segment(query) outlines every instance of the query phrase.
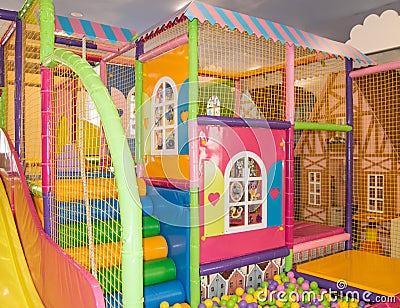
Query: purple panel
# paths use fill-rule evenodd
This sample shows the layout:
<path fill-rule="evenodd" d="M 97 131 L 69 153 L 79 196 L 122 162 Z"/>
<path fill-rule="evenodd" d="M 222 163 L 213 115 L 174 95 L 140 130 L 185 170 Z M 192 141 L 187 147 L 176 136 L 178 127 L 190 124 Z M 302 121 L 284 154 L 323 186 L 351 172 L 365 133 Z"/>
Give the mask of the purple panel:
<path fill-rule="evenodd" d="M 2 46 L 0 46 L 0 87 L 4 87 L 5 83 L 4 72 L 4 47 Z"/>
<path fill-rule="evenodd" d="M 20 148 L 22 127 L 21 114 L 22 90 L 22 21 L 17 19 L 16 26 L 15 51 L 15 81 L 14 104 L 14 116 L 15 130 L 14 134 L 15 142 L 15 149 L 19 156 L 21 152 Z"/>
<path fill-rule="evenodd" d="M 352 236 L 352 225 L 353 195 L 353 148 L 354 134 L 353 130 L 346 133 L 346 200 L 345 223 L 345 228 L 346 232 Z M 349 126 L 353 127 L 353 101 L 352 80 L 349 75 L 353 68 L 353 64 L 352 60 L 346 59 L 346 121 Z M 350 237 L 350 240 L 346 242 L 346 249 L 351 251 L 352 247 L 352 237 Z"/>
<path fill-rule="evenodd" d="M 286 257 L 289 253 L 289 249 L 287 247 L 283 247 L 279 248 L 270 250 L 230 259 L 211 263 L 200 265 L 200 275 L 203 276 L 228 270 L 238 268 L 240 267 L 259 263 L 264 261 L 271 260 L 278 258 Z"/>
<path fill-rule="evenodd" d="M 199 115 L 197 118 L 198 125 L 209 125 L 237 127 L 253 127 L 258 128 L 281 129 L 290 129 L 290 122 L 285 121 L 269 120 L 261 119 L 239 118 L 235 118 L 219 116 L 209 116 Z"/>
<path fill-rule="evenodd" d="M 60 37 L 56 37 L 55 39 L 55 43 L 61 44 L 69 46 L 80 47 L 82 47 L 82 41 L 81 41 L 70 39 Z M 93 49 L 97 49 L 97 45 L 89 42 L 86 42 L 86 48 Z"/>
<path fill-rule="evenodd" d="M 18 19 L 18 13 L 14 11 L 11 11 L 0 9 L 0 19 L 4 20 L 13 21 L 17 21 Z"/>

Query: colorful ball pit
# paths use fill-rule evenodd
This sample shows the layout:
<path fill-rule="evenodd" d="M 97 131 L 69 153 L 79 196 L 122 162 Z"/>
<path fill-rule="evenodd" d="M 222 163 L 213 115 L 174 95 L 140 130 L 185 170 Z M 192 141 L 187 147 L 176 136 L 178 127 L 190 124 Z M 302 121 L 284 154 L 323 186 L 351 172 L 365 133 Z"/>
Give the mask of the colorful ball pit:
<path fill-rule="evenodd" d="M 220 298 L 215 297 L 211 299 L 205 299 L 197 308 L 211 308 L 215 307 L 228 308 L 362 308 L 367 307 L 364 302 L 345 297 L 338 299 L 336 295 L 332 296 L 326 289 L 320 288 L 316 281 L 309 281 L 300 276 L 296 279 L 293 272 L 277 274 L 273 279 L 263 282 L 260 288 L 247 287 L 246 289 L 241 288 L 237 288 L 234 295 L 224 295 Z"/>

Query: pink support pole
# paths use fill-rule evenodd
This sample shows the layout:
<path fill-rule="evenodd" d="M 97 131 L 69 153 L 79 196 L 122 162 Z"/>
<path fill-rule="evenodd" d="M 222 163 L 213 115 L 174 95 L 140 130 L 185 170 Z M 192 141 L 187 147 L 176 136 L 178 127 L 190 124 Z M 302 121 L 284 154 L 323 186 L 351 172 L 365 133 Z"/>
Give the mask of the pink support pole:
<path fill-rule="evenodd" d="M 350 78 L 354 78 L 385 71 L 392 70 L 400 69 L 400 62 L 391 62 L 389 63 L 388 63 L 376 66 L 369 67 L 362 69 L 356 70 L 349 73 Z"/>
<path fill-rule="evenodd" d="M 166 52 L 183 45 L 187 43 L 188 41 L 188 35 L 187 33 L 177 37 L 174 39 L 155 48 L 150 51 L 143 54 L 139 56 L 139 61 L 143 62 L 143 63 L 152 59 Z"/>
<path fill-rule="evenodd" d="M 51 122 L 52 114 L 51 109 L 52 87 L 52 74 L 51 70 L 43 67 L 41 67 L 41 106 L 42 126 L 41 130 L 42 140 L 42 186 L 44 221 L 44 231 L 48 234 L 50 234 L 50 199 L 51 189 L 53 184 L 51 178 L 52 174 L 51 161 L 51 157 L 53 141 L 51 134 Z"/>
<path fill-rule="evenodd" d="M 286 151 L 286 203 L 285 212 L 286 226 L 285 231 L 286 245 L 289 249 L 293 249 L 293 236 L 294 214 L 294 126 L 295 104 L 294 81 L 295 66 L 294 63 L 294 45 L 286 44 L 286 116 L 286 120 L 291 123 L 291 127 L 287 132 Z"/>

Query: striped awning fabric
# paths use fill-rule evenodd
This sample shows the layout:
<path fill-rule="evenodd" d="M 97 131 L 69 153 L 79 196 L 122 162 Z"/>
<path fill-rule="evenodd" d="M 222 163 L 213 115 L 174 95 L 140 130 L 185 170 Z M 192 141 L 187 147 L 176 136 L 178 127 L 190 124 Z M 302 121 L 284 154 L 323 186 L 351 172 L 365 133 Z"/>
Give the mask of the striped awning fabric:
<path fill-rule="evenodd" d="M 295 28 L 267 20 L 228 10 L 210 5 L 197 1 L 193 1 L 188 4 L 169 18 L 164 20 L 147 30 L 137 38 L 146 38 L 156 32 L 160 31 L 165 27 L 185 17 L 190 20 L 197 19 L 202 23 L 206 21 L 213 25 L 218 24 L 222 27 L 228 27 L 233 30 L 236 29 L 242 32 L 246 32 L 251 35 L 255 35 L 258 37 L 263 37 L 284 43 L 292 44 L 306 48 L 350 59 L 367 64 L 374 64 L 376 63 L 354 47 L 300 30 Z"/>
<path fill-rule="evenodd" d="M 55 31 L 58 33 L 63 33 L 69 36 L 81 38 L 85 36 L 89 39 L 115 45 L 122 45 L 130 41 L 132 37 L 137 33 L 130 29 L 116 27 L 82 19 L 71 18 L 63 16 L 55 16 Z"/>

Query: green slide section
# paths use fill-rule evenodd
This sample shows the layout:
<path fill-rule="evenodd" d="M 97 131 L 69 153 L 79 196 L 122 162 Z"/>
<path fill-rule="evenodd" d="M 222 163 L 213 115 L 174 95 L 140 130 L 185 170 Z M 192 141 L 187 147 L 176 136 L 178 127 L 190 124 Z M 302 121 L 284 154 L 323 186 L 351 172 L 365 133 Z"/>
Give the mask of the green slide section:
<path fill-rule="evenodd" d="M 80 246 L 84 246 L 88 244 L 87 229 L 86 223 L 76 223 L 72 224 L 59 225 L 58 230 L 58 234 L 60 245 L 63 248 L 75 247 Z M 95 244 L 114 242 L 119 242 L 121 239 L 121 234 L 120 230 L 121 222 L 118 220 L 113 220 L 99 221 L 100 220 L 92 222 L 93 242 Z M 159 235 L 160 231 L 160 223 L 156 218 L 149 216 L 145 216 L 143 219 L 143 238 Z"/>

